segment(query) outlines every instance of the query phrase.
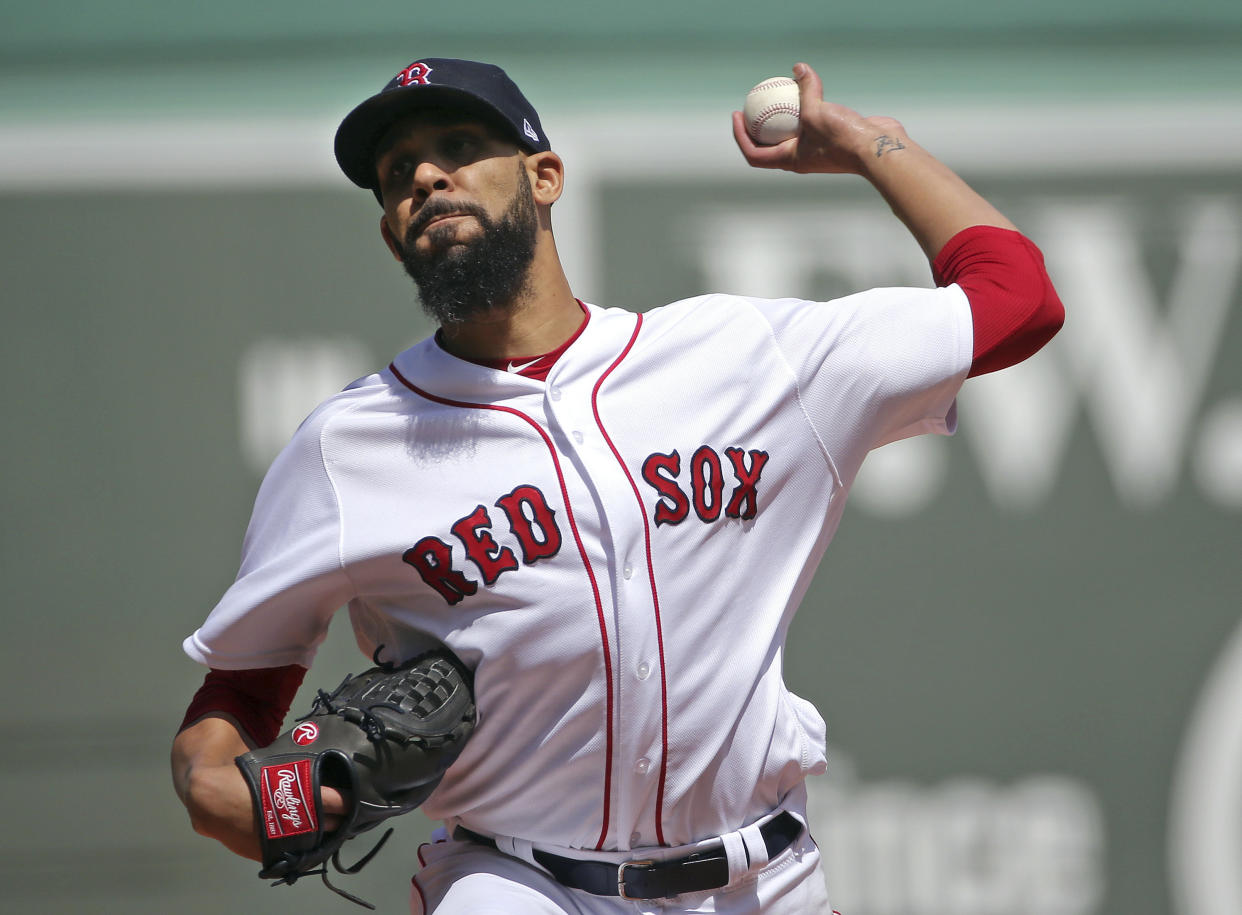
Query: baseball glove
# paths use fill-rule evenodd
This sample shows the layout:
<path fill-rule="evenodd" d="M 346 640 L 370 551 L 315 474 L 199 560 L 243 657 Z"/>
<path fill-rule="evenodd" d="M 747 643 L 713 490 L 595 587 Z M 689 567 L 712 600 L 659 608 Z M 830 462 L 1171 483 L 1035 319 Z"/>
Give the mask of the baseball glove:
<path fill-rule="evenodd" d="M 338 856 L 343 843 L 390 818 L 414 810 L 430 795 L 473 731 L 476 715 L 470 673 L 446 647 L 423 653 L 399 666 L 379 661 L 379 648 L 374 655 L 377 666 L 355 676 L 349 676 L 330 694 L 320 689 L 309 713 L 269 745 L 237 757 L 236 762 L 248 784 L 258 819 L 263 868 L 258 876 L 289 885 L 305 875 L 319 874 L 331 890 L 369 908 L 374 906 L 330 884 L 326 873 L 329 860 L 339 873 L 355 873 L 370 860 L 392 833 L 390 828 L 371 851 L 352 867 L 342 867 Z M 351 804 L 340 826 L 331 832 L 324 831 L 320 787 L 339 788 Z"/>

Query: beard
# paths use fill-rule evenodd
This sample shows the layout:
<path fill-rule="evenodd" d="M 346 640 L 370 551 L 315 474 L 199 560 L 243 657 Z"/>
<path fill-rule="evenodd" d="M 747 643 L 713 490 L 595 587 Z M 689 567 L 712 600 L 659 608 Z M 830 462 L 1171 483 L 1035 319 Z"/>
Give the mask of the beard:
<path fill-rule="evenodd" d="M 474 204 L 445 201 L 425 204 L 409 227 L 400 251 L 404 268 L 416 285 L 424 312 L 442 325 L 460 324 L 486 313 L 511 311 L 527 288 L 536 245 L 538 220 L 533 195 L 523 168 L 519 168 L 520 179 L 513 200 L 499 219 L 492 219 L 482 207 Z M 477 219 L 483 230 L 482 235 L 446 249 L 433 245 L 428 253 L 416 251 L 415 237 L 429 219 L 450 213 L 465 213 Z"/>

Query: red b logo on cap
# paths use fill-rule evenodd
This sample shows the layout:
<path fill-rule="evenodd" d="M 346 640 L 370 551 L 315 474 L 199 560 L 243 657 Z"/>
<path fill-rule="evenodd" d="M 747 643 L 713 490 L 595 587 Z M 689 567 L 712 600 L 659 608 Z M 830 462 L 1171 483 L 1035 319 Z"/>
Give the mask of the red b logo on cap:
<path fill-rule="evenodd" d="M 294 729 L 292 736 L 293 741 L 300 746 L 306 746 L 313 742 L 317 738 L 319 731 L 317 726 L 311 722 L 306 722 Z"/>
<path fill-rule="evenodd" d="M 404 87 L 414 84 L 429 85 L 428 77 L 432 69 L 424 63 L 416 62 L 407 67 L 397 75 L 397 86 Z"/>

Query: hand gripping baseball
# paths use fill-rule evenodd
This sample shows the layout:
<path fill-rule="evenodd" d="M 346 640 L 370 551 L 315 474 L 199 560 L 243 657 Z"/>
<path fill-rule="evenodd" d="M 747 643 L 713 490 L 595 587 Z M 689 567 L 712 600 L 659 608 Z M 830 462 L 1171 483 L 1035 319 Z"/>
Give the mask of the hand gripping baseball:
<path fill-rule="evenodd" d="M 792 70 L 799 87 L 799 130 L 796 136 L 771 146 L 758 146 L 747 133 L 742 112 L 733 112 L 734 138 L 747 162 L 754 167 L 786 170 L 801 173 L 834 173 L 865 174 L 876 154 L 905 147 L 910 141 L 900 123 L 888 117 L 865 117 L 845 106 L 824 101 L 821 78 L 808 64 L 798 62 Z"/>
<path fill-rule="evenodd" d="M 327 878 L 328 861 L 341 873 L 355 873 L 367 864 L 391 834 L 391 828 L 361 860 L 347 868 L 340 864 L 339 853 L 344 842 L 389 818 L 414 810 L 430 795 L 473 731 L 476 715 L 469 672 L 446 647 L 425 652 L 399 666 L 380 662 L 376 649 L 376 667 L 346 679 L 331 693 L 320 690 L 309 713 L 271 744 L 235 759 L 250 789 L 258 821 L 263 866 L 258 876 L 289 885 L 304 876 L 316 874 L 335 892 L 371 909 L 372 905 L 332 885 Z M 321 788 L 339 788 L 348 800 L 346 813 L 337 829 L 326 829 Z"/>

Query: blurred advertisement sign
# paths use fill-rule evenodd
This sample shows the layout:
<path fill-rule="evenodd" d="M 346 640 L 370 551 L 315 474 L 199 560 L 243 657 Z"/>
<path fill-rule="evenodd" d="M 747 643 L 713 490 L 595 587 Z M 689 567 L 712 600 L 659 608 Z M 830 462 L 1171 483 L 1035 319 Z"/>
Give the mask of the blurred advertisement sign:
<path fill-rule="evenodd" d="M 1044 504 L 1054 487 L 1080 410 L 1084 410 L 1108 469 L 1115 494 L 1126 506 L 1141 510 L 1173 499 L 1187 460 L 1204 498 L 1224 510 L 1242 509 L 1242 393 L 1205 402 L 1206 387 L 1218 359 L 1225 326 L 1237 300 L 1242 259 L 1242 197 L 1188 193 L 1166 200 L 1164 244 L 1169 261 L 1154 267 L 1144 254 L 1151 244 L 1138 213 L 1146 202 L 1140 193 L 1063 197 L 1052 179 L 1037 193 L 1013 199 L 1019 223 L 1041 246 L 1068 313 L 1066 327 L 1045 355 L 1005 372 L 971 381 L 961 393 L 962 434 L 968 439 L 991 500 L 1000 509 L 1025 510 Z M 856 290 L 878 285 L 927 285 L 927 264 L 883 207 L 822 205 L 813 209 L 798 200 L 779 206 L 704 209 L 690 231 L 690 244 L 710 288 L 763 296 L 813 295 L 826 276 L 837 290 Z M 866 509 L 893 517 L 918 512 L 937 494 L 947 470 L 930 442 L 916 440 L 880 450 L 869 461 L 853 497 Z"/>
<path fill-rule="evenodd" d="M 1098 911 L 1106 881 L 1104 818 L 1093 792 L 1076 778 L 1037 774 L 1006 785 L 966 776 L 931 787 L 910 781 L 862 781 L 847 754 L 832 752 L 830 774 L 810 782 L 810 813 L 814 836 L 822 852 L 833 907 L 855 915 L 1088 915 Z"/>

